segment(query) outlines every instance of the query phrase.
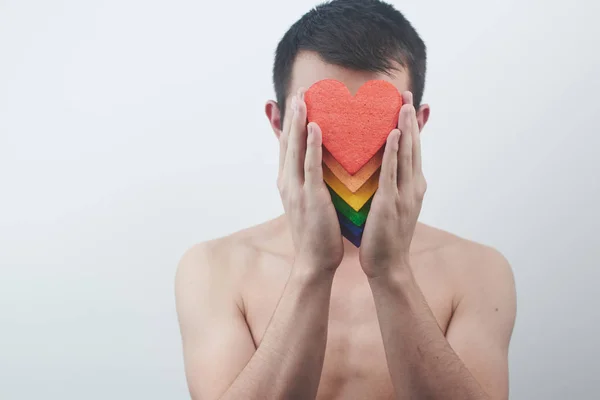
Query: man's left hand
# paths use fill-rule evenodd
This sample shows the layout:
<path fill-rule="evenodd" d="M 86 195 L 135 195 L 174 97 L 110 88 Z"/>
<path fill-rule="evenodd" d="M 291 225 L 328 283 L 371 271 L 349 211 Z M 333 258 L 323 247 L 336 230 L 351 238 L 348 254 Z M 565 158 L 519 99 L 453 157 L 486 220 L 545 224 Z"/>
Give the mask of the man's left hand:
<path fill-rule="evenodd" d="M 426 189 L 426 182 L 422 170 L 420 140 L 420 132 L 411 92 L 403 92 L 403 104 L 399 115 L 398 128 L 393 130 L 388 137 L 385 147 L 378 188 L 374 196 L 365 226 L 360 249 L 360 262 L 363 270 L 370 279 L 385 275 L 396 269 L 409 268 L 409 250 Z"/>

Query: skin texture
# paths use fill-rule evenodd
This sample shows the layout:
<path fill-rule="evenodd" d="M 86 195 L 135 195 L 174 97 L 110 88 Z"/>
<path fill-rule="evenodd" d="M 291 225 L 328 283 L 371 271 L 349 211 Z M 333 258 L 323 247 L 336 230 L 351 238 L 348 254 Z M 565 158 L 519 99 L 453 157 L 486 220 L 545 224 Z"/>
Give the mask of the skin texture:
<path fill-rule="evenodd" d="M 420 133 L 430 114 L 427 104 L 414 110 L 407 74 L 403 69 L 385 74 L 352 71 L 324 63 L 314 53 L 300 53 L 295 63 L 283 127 L 277 103 L 267 102 L 266 113 L 280 144 L 279 188 L 286 215 L 225 237 L 194 246 L 182 257 L 176 277 L 176 301 L 183 341 L 186 376 L 193 399 L 401 399 L 506 399 L 508 395 L 508 347 L 515 317 L 515 292 L 512 271 L 503 256 L 495 250 L 417 222 L 426 185 L 420 162 Z M 368 79 L 386 79 L 397 87 L 407 103 L 400 112 L 398 129 L 391 132 L 386 145 L 379 189 L 373 201 L 360 251 L 341 237 L 334 210 L 322 177 L 320 128 L 314 124 L 306 125 L 303 89 L 325 77 L 343 81 L 353 94 Z"/>

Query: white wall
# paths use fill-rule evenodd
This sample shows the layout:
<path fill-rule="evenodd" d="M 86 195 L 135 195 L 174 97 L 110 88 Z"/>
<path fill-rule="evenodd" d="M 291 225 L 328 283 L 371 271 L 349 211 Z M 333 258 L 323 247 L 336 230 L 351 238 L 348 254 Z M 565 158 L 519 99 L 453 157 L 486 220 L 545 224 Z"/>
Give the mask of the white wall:
<path fill-rule="evenodd" d="M 253 1 L 21 1 L 0 0 L 0 399 L 187 399 L 173 295 L 173 274 L 178 259 L 189 245 L 267 220 L 283 211 L 275 188 L 277 145 L 263 114 L 263 101 L 273 96 L 270 73 L 274 47 L 286 28 L 316 2 L 267 0 Z M 425 170 L 430 186 L 421 221 L 500 248 L 514 266 L 518 289 L 518 318 L 511 350 L 512 399 L 597 399 L 595 380 L 600 373 L 599 312 L 600 253 L 598 239 L 600 191 L 598 154 L 600 105 L 599 6 L 598 1 L 430 1 L 395 2 L 420 31 L 429 47 L 429 76 L 424 100 L 432 105 L 432 118 L 424 133 Z"/>

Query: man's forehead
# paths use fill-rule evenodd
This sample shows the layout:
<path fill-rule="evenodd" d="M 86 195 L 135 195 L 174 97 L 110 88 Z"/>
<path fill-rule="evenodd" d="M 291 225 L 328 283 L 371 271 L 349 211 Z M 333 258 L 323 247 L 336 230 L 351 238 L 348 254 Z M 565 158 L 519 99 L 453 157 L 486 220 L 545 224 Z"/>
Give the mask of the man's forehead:
<path fill-rule="evenodd" d="M 391 83 L 401 92 L 409 90 L 409 75 L 406 69 L 399 65 L 397 70 L 390 71 L 389 73 L 362 71 L 357 71 L 346 68 L 323 61 L 317 53 L 305 51 L 298 54 L 294 63 L 291 78 L 290 87 L 287 96 L 289 98 L 294 95 L 300 87 L 307 89 L 314 83 L 320 80 L 327 79 L 335 79 L 344 83 L 349 89 L 352 94 L 356 93 L 362 84 L 370 80 L 384 80 Z"/>

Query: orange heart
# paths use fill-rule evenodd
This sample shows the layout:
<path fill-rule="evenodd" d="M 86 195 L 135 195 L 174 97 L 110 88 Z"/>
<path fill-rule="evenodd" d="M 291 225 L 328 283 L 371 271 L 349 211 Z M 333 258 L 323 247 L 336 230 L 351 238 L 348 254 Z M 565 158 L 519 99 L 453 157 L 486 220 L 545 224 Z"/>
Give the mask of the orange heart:
<path fill-rule="evenodd" d="M 316 122 L 321 128 L 323 135 L 323 145 L 350 175 L 354 175 L 374 156 L 385 143 L 390 132 L 397 127 L 399 112 L 402 105 L 402 98 L 399 92 L 391 83 L 381 80 L 371 80 L 362 85 L 354 97 L 342 82 L 331 79 L 327 79 L 316 82 L 306 92 L 304 97 L 307 107 L 307 118 L 309 122 Z"/>

